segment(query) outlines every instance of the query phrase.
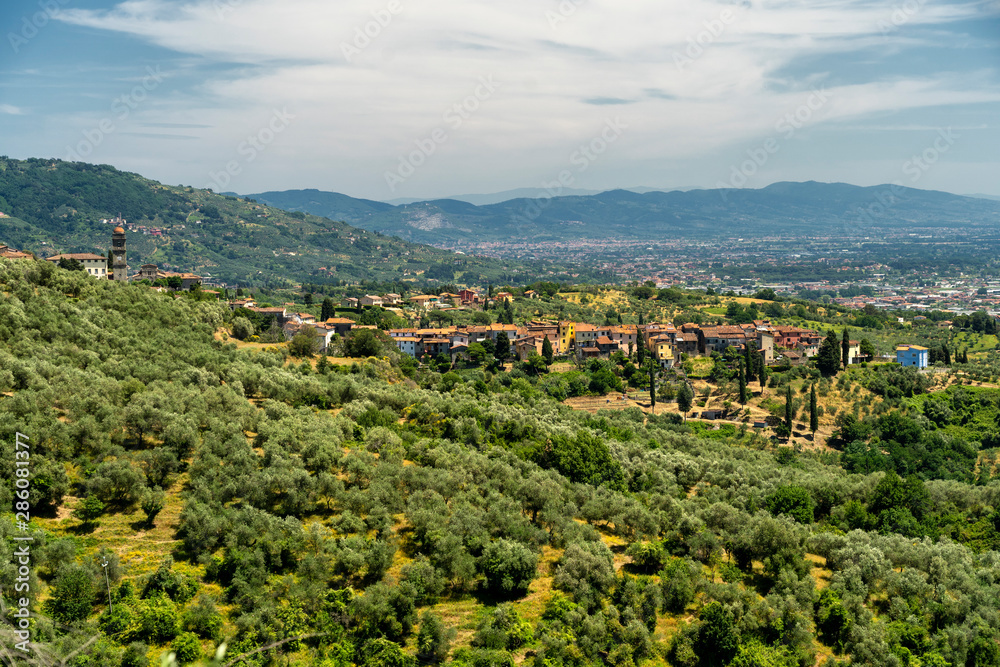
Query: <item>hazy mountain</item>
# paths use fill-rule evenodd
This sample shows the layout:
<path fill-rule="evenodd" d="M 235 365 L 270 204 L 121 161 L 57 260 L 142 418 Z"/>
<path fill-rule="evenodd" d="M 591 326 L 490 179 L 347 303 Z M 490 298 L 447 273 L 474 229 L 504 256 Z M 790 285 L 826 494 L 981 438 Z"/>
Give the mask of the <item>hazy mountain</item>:
<path fill-rule="evenodd" d="M 489 205 L 520 198 L 543 198 L 551 196 L 550 192 L 543 188 L 519 188 L 495 193 L 458 195 L 446 197 L 445 199 L 456 200 L 480 206 Z M 562 195 L 583 196 L 597 194 L 602 190 L 596 190 L 565 188 L 559 193 Z M 434 201 L 434 198 L 398 198 L 385 202 L 394 205 L 404 205 L 427 201 Z"/>
<path fill-rule="evenodd" d="M 519 188 L 488 194 L 474 194 L 450 196 L 445 198 L 469 203 L 479 206 L 500 203 L 514 199 L 529 198 L 537 199 L 550 197 L 552 193 L 544 188 Z M 702 189 L 694 186 L 688 187 L 660 188 L 641 186 L 636 187 L 622 188 L 627 191 L 638 193 L 680 191 Z M 599 194 L 607 190 L 598 190 L 565 188 L 560 191 L 559 196 L 585 196 Z M 404 205 L 435 200 L 438 198 L 428 198 L 401 198 L 385 200 L 385 203 L 396 205 Z M 261 196 L 274 193 L 265 193 Z M 254 197 L 258 195 L 247 195 Z"/>
<path fill-rule="evenodd" d="M 888 185 L 861 187 L 842 183 L 780 182 L 761 189 L 731 189 L 637 192 L 625 190 L 542 199 L 523 197 L 481 206 L 453 199 L 431 200 L 394 206 L 327 193 L 336 206 L 323 202 L 315 190 L 303 196 L 285 193 L 248 196 L 277 205 L 334 217 L 354 225 L 424 243 L 441 244 L 479 241 L 603 239 L 614 238 L 712 238 L 722 234 L 752 237 L 787 234 L 876 236 L 880 230 L 928 227 L 951 228 L 1000 224 L 1000 203 L 978 198 Z"/>

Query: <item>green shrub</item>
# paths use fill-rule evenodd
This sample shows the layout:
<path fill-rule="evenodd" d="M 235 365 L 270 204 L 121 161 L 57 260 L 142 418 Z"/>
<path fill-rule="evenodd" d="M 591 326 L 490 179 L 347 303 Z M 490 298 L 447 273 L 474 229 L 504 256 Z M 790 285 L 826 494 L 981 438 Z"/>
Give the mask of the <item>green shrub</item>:
<path fill-rule="evenodd" d="M 537 556 L 529 549 L 522 544 L 511 540 L 501 539 L 487 545 L 478 563 L 479 570 L 485 577 L 485 587 L 491 594 L 503 596 L 519 596 L 525 594 L 537 573 Z"/>

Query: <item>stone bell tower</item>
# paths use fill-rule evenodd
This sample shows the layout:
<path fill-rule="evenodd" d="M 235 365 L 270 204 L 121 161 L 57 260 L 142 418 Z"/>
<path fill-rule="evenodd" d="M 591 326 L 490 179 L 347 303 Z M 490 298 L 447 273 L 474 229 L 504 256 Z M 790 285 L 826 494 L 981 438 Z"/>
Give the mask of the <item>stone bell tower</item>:
<path fill-rule="evenodd" d="M 127 282 L 126 243 L 124 225 L 125 221 L 121 219 L 119 215 L 114 221 L 115 227 L 113 231 L 112 240 L 113 270 L 113 274 L 112 279 L 120 282 Z"/>

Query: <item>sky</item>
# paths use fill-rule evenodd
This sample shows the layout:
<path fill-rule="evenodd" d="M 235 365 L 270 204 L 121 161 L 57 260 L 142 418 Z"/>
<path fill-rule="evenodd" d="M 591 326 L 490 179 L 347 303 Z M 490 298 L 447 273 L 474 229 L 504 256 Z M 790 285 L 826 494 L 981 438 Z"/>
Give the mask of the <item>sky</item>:
<path fill-rule="evenodd" d="M 553 196 L 572 188 L 763 187 L 773 182 L 811 180 L 869 185 L 888 183 L 960 193 L 1000 193 L 1000 0 L 957 1 L 783 0 L 355 0 L 33 0 L 5 0 L 0 12 L 4 33 L 0 56 L 0 152 L 14 158 L 49 157 L 113 165 L 162 182 L 246 193 L 313 187 L 376 200 L 494 192 L 523 187 L 545 187 Z"/>

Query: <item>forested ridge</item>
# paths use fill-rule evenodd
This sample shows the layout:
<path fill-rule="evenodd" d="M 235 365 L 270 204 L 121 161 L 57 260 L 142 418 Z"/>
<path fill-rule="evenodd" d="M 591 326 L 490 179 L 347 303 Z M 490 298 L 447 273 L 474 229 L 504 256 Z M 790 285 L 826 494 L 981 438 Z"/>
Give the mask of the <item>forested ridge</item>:
<path fill-rule="evenodd" d="M 664 665 L 691 667 L 812 664 L 1000 666 L 1000 483 L 992 479 L 899 467 L 925 436 L 897 432 L 925 422 L 891 412 L 844 424 L 847 444 L 893 443 L 869 469 L 830 453 L 797 452 L 748 437 L 702 438 L 669 413 L 648 416 L 637 409 L 591 415 L 571 410 L 546 394 L 536 377 L 473 368 L 440 373 L 403 364 L 393 350 L 343 366 L 289 359 L 286 347 L 245 349 L 216 335 L 232 316 L 224 305 L 91 278 L 40 261 L 0 262 L 0 453 L 4 480 L 14 480 L 16 431 L 31 438 L 32 633 L 39 652 L 78 665 L 147 665 L 170 650 L 181 664 L 208 660 L 225 643 L 219 664 L 252 665 L 533 665 L 539 667 Z M 958 389 L 913 400 L 942 432 L 975 438 L 997 431 L 967 415 L 979 394 Z M 8 624 L 13 618 L 13 483 L 0 487 L 0 588 Z M 3 625 L 3 646 L 10 652 L 13 634 Z"/>
<path fill-rule="evenodd" d="M 477 285 L 493 282 L 518 282 L 541 276 L 563 275 L 558 267 L 461 255 L 356 228 L 344 223 L 298 212 L 291 213 L 244 199 L 187 186 L 168 186 L 113 167 L 47 159 L 14 160 L 0 155 L 0 212 L 7 215 L 0 224 L 0 242 L 44 257 L 59 252 L 108 252 L 112 227 L 100 222 L 120 215 L 129 221 L 127 236 L 128 260 L 134 272 L 142 263 L 156 263 L 163 268 L 212 275 L 215 280 L 247 286 L 288 287 L 303 281 L 318 283 L 408 279 Z"/>

